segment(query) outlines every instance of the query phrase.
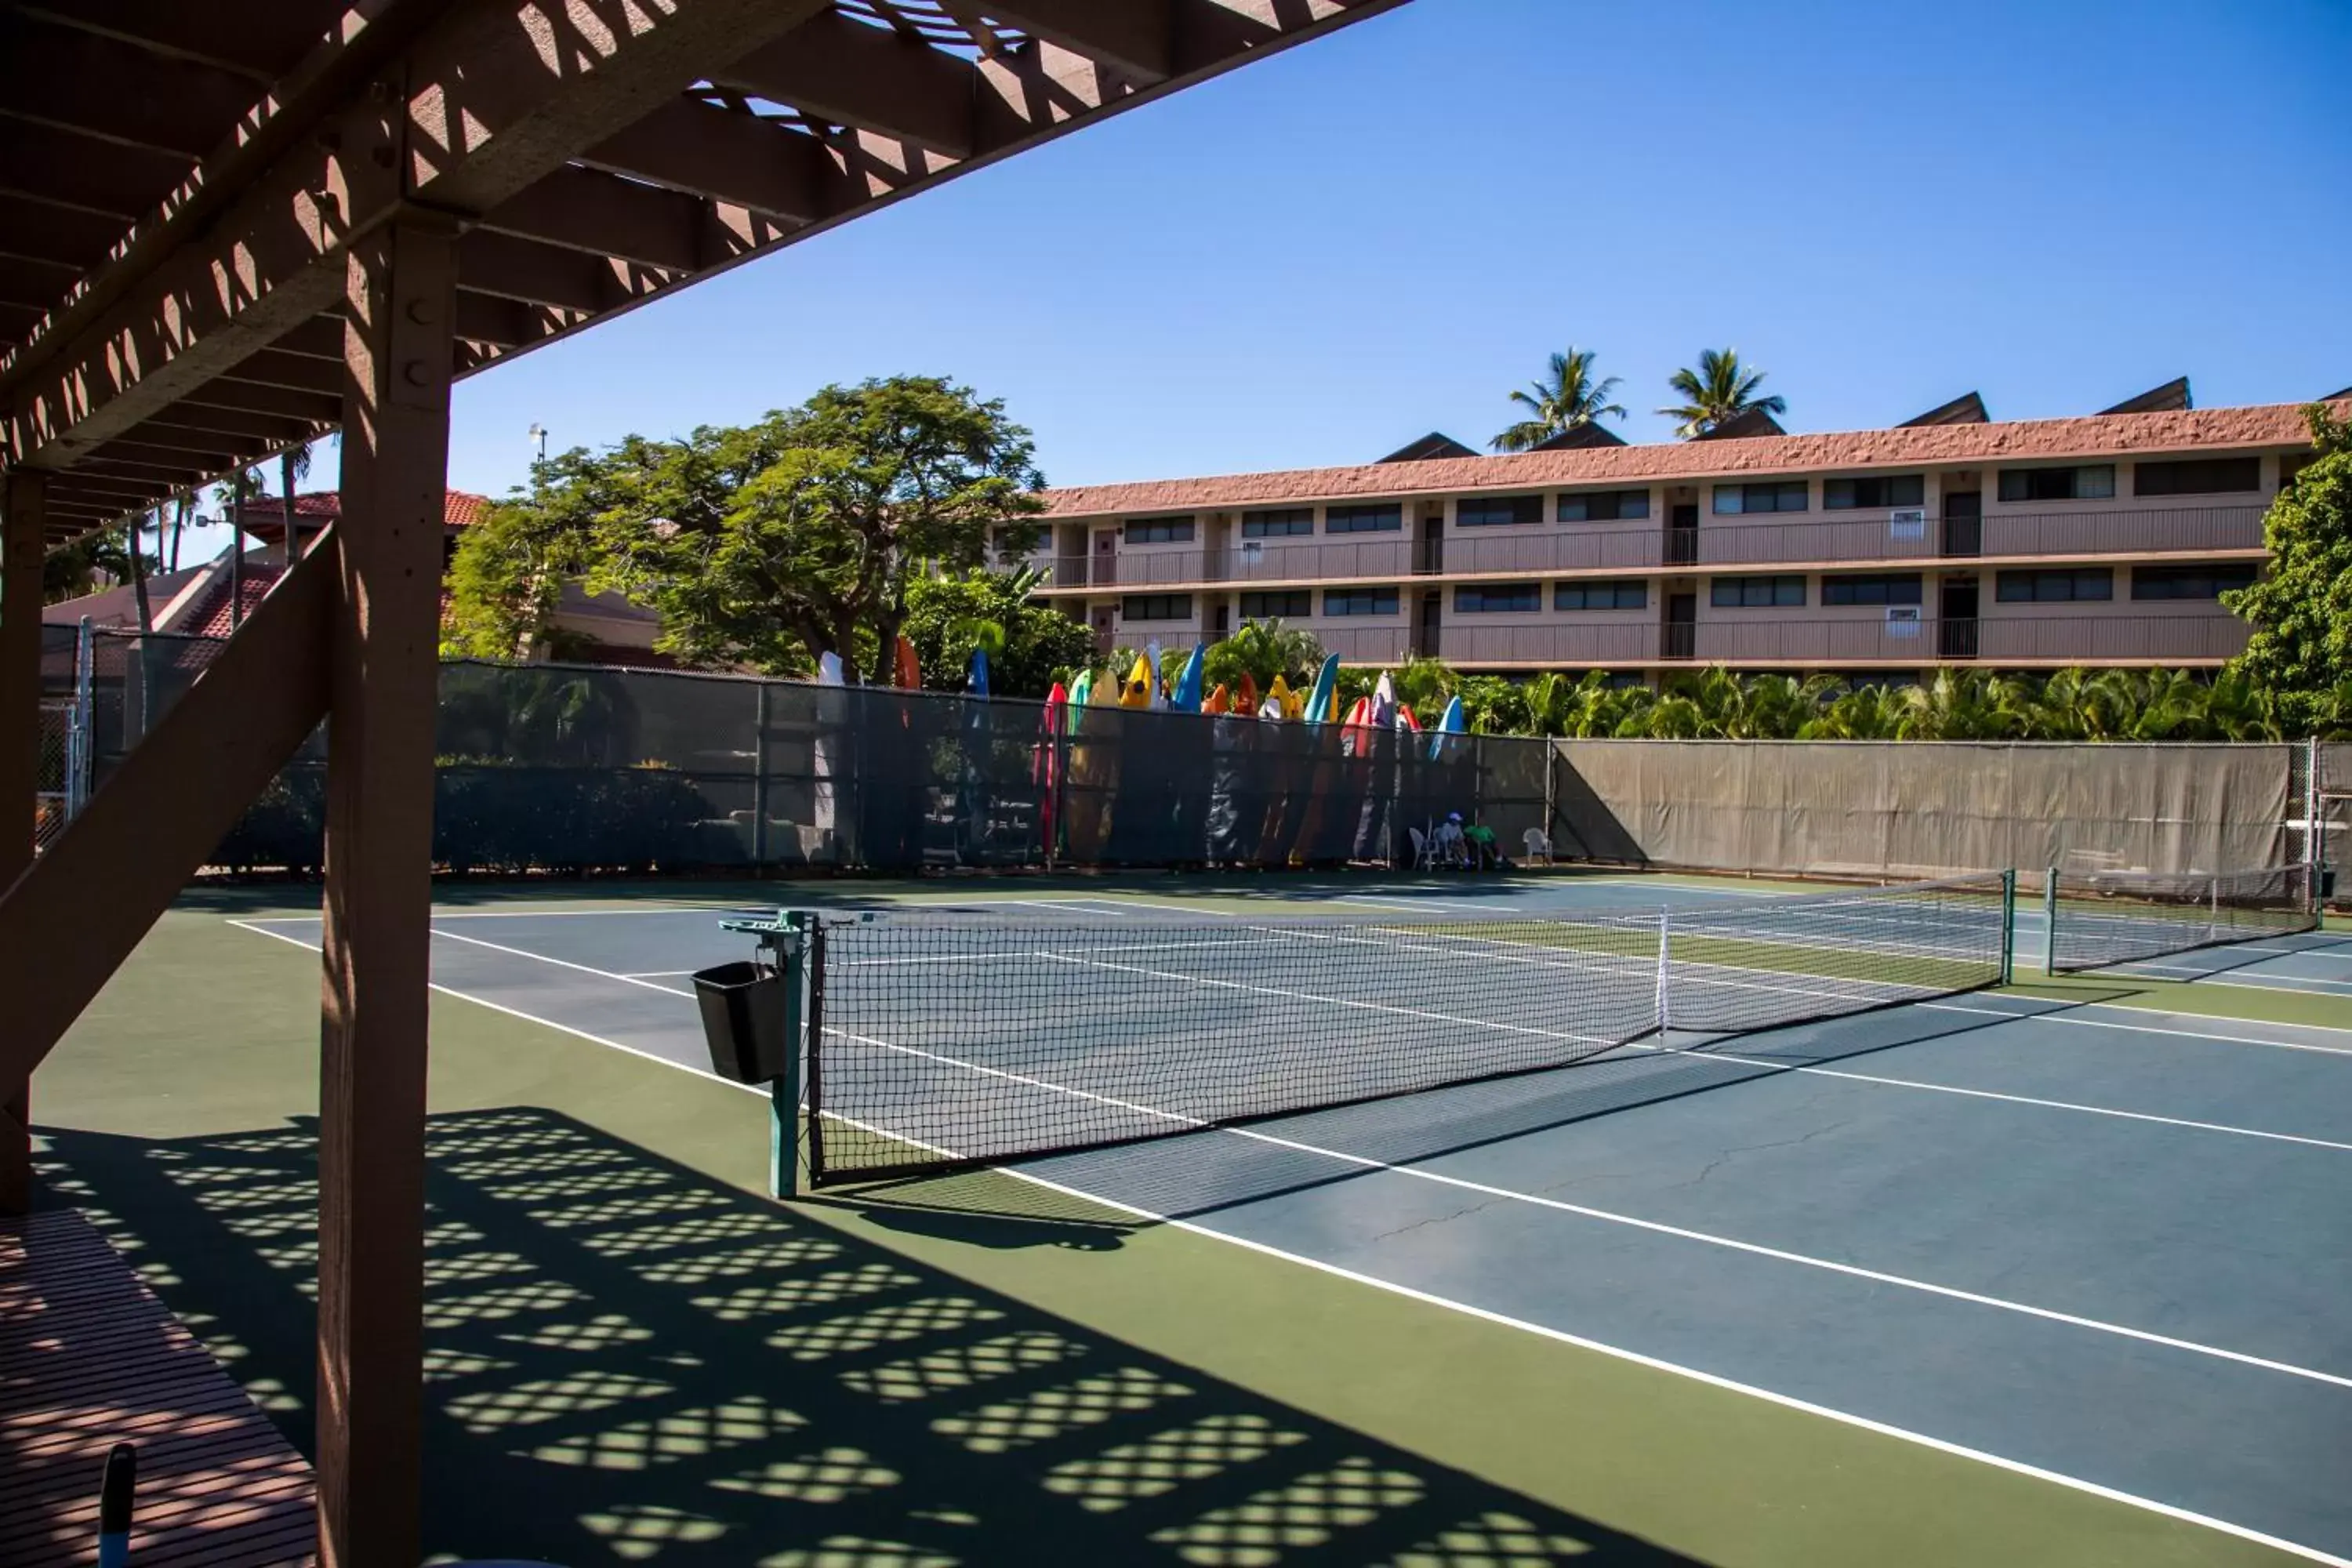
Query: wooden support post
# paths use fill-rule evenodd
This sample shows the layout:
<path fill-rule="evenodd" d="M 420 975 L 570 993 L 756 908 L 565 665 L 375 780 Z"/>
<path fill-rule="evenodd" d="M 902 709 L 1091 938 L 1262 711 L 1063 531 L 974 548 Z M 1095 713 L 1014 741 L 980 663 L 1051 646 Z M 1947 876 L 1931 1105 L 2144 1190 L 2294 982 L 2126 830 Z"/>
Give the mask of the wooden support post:
<path fill-rule="evenodd" d="M 404 218 L 355 243 L 349 261 L 338 601 L 331 616 L 320 1148 L 318 1500 L 320 1568 L 411 1568 L 419 1560 L 424 1166 L 436 661 L 454 301 L 454 230 L 431 219 Z"/>
<path fill-rule="evenodd" d="M 0 761 L 0 822 L 13 817 L 15 826 L 0 833 L 0 888 L 11 884 L 31 864 L 39 760 L 40 627 L 45 476 L 21 469 L 7 475 L 4 513 L 0 511 L 0 737 L 7 737 Z M 29 1073 L 0 1073 L 0 1215 L 27 1213 L 31 1198 Z"/>

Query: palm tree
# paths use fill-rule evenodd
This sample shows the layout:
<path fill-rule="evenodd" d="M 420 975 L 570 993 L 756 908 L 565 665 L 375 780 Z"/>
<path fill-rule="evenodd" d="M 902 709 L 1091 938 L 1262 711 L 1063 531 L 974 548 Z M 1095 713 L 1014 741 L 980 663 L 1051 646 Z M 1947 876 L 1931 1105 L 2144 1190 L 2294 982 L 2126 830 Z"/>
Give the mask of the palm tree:
<path fill-rule="evenodd" d="M 1528 411 L 1529 416 L 1511 426 L 1493 438 L 1491 446 L 1500 451 L 1525 451 L 1553 437 L 1592 423 L 1604 415 L 1624 418 L 1625 407 L 1606 401 L 1620 381 L 1615 376 L 1594 380 L 1591 368 L 1595 353 L 1573 348 L 1549 355 L 1548 378 L 1509 394 L 1511 400 Z"/>
<path fill-rule="evenodd" d="M 1785 400 L 1778 395 L 1756 395 L 1766 373 L 1743 367 L 1736 348 L 1701 351 L 1696 369 L 1678 369 L 1670 378 L 1670 388 L 1684 398 L 1683 404 L 1655 410 L 1678 421 L 1676 436 L 1685 440 L 1701 436 L 1747 412 L 1759 411 L 1776 416 L 1785 413 Z"/>

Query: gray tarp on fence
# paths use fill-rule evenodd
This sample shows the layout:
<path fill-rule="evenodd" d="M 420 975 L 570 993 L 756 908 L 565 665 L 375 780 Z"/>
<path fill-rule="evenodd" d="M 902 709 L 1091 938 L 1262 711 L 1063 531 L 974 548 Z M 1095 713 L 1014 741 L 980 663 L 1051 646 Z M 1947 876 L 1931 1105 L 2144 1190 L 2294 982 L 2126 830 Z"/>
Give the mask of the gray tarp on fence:
<path fill-rule="evenodd" d="M 1743 871 L 1909 878 L 1994 868 L 2123 868 L 2173 871 L 2275 866 L 2289 854 L 2286 824 L 2303 806 L 2294 770 L 2301 745 L 1774 742 L 1569 740 L 1556 742 L 1562 763 L 1554 837 L 1563 852 L 1638 863 Z"/>

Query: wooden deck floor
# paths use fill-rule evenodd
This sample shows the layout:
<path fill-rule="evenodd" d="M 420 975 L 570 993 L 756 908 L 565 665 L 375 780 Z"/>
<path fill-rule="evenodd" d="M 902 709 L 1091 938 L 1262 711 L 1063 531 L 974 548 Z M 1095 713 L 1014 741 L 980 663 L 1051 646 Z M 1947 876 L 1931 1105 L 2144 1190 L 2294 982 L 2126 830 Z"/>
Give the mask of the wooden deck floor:
<path fill-rule="evenodd" d="M 16 1568 L 49 1568 L 96 1563 L 98 1487 L 107 1451 L 119 1441 L 137 1446 L 140 1473 L 131 1559 L 142 1568 L 247 1568 L 314 1563 L 313 1480 L 310 1466 L 186 1329 L 177 1322 L 102 1236 L 77 1212 L 62 1209 L 0 1222 L 0 1561 Z"/>

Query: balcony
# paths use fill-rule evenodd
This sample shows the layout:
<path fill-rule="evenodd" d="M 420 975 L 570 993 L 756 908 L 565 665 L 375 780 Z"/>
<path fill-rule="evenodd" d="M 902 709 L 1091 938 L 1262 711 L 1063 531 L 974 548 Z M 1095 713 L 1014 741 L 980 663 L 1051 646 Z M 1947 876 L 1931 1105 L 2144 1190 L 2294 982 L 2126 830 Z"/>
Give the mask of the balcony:
<path fill-rule="evenodd" d="M 2263 549 L 2263 505 L 1990 513 L 1982 518 L 1893 517 L 1887 512 L 1790 514 L 1768 520 L 1709 517 L 1696 528 L 1673 528 L 1658 519 L 1601 524 L 1454 530 L 1433 551 L 1403 532 L 1283 542 L 1248 542 L 1219 549 L 1138 549 L 1109 558 L 1065 553 L 1054 559 L 1053 589 L 1402 580 L 1416 576 L 1498 576 L 1874 563 L 2151 554 L 2200 555 Z"/>
<path fill-rule="evenodd" d="M 1896 624 L 1868 617 L 1724 620 L 1666 624 L 1652 621 L 1496 625 L 1486 620 L 1449 619 L 1444 628 L 1444 658 L 1460 667 L 1586 668 L 1690 664 L 1794 668 L 1873 667 L 1912 668 L 1941 662 L 2044 666 L 2114 663 L 2186 665 L 2218 663 L 2243 651 L 2249 628 L 2228 615 L 2189 613 L 2166 616 L 2101 616 L 1932 619 Z M 1384 646 L 1361 654 L 1342 650 L 1343 660 L 1368 662 L 1388 657 Z"/>

